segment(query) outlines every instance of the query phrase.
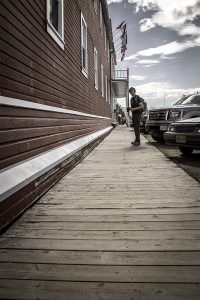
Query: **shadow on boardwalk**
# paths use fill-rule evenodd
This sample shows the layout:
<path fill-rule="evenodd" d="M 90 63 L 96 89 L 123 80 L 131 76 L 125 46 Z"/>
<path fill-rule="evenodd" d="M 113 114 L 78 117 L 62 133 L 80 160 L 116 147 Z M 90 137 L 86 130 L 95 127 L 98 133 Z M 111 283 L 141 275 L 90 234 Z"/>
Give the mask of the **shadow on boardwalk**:
<path fill-rule="evenodd" d="M 94 300 L 99 299 L 118 300 L 147 300 L 200 299 L 200 189 L 198 183 L 156 149 L 143 139 L 140 148 L 129 145 L 133 134 L 128 128 L 118 127 L 108 137 L 75 168 L 47 193 L 13 225 L 2 236 L 0 246 L 0 299 L 45 299 Z"/>

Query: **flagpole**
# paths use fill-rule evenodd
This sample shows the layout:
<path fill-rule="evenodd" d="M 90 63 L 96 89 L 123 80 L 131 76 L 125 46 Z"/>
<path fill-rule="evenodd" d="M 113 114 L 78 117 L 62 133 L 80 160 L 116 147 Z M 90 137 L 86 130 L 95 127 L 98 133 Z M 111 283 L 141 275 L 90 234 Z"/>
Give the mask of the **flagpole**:
<path fill-rule="evenodd" d="M 130 107 L 129 104 L 129 68 L 127 68 L 127 76 L 128 84 L 127 93 L 126 100 L 127 108 Z M 129 112 L 127 112 L 127 119 L 128 126 L 129 128 L 130 124 Z"/>

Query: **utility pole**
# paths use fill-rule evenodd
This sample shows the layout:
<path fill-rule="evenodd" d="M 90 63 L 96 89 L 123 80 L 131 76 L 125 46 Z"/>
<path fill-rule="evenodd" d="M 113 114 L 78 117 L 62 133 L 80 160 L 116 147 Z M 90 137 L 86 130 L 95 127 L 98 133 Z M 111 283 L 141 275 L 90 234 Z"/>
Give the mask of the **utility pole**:
<path fill-rule="evenodd" d="M 166 104 L 166 94 L 164 90 L 164 99 L 163 97 L 164 103 L 164 107 Z"/>

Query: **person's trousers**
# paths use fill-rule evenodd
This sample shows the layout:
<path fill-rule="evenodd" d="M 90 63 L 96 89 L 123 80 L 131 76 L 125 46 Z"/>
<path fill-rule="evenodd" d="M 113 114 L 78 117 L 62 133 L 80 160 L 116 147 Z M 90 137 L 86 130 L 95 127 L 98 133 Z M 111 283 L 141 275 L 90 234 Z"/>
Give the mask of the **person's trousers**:
<path fill-rule="evenodd" d="M 133 114 L 132 116 L 133 126 L 135 134 L 135 140 L 136 142 L 140 142 L 140 126 L 141 114 Z"/>

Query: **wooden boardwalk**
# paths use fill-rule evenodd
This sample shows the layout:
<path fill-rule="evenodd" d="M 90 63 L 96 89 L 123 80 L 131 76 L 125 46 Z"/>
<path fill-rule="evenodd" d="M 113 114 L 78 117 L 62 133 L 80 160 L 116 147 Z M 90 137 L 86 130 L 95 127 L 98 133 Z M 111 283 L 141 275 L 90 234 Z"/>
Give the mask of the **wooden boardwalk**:
<path fill-rule="evenodd" d="M 135 147 L 130 145 L 133 133 L 127 128 L 120 127 L 115 130 L 85 159 L 46 194 L 14 224 L 2 235 L 0 245 L 0 299 L 7 299 L 100 300 L 172 300 L 176 299 L 185 300 L 200 300 L 200 187 L 198 183 L 156 149 L 143 139 L 141 147 Z"/>

